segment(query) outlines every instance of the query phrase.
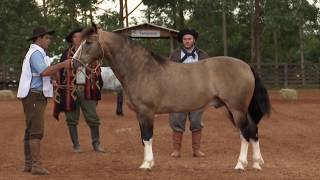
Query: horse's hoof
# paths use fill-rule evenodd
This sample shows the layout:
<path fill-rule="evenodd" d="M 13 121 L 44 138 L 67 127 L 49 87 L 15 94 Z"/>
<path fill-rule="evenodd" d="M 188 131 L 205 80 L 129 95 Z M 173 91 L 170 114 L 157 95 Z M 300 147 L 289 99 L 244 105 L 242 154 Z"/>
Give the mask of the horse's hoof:
<path fill-rule="evenodd" d="M 142 170 L 149 171 L 151 171 L 153 166 L 154 166 L 154 161 L 144 161 L 139 168 Z"/>
<path fill-rule="evenodd" d="M 245 169 L 246 168 L 237 166 L 233 169 L 240 172 L 245 171 Z"/>
<path fill-rule="evenodd" d="M 256 160 L 253 161 L 260 163 L 258 164 L 262 165 L 264 164 L 264 161 L 262 157 L 260 159 Z"/>
<path fill-rule="evenodd" d="M 240 159 L 234 169 L 238 171 L 244 171 L 247 166 L 248 162 L 246 161 L 240 161 Z"/>
<path fill-rule="evenodd" d="M 253 162 L 253 166 L 252 167 L 256 170 L 261 171 L 262 170 L 261 165 L 265 164 L 264 163 L 264 161 L 261 157 L 260 159 L 254 159 Z"/>
<path fill-rule="evenodd" d="M 262 169 L 260 165 L 260 164 L 255 162 L 254 164 L 253 162 L 253 167 L 252 165 L 253 169 L 260 171 L 262 171 Z"/>

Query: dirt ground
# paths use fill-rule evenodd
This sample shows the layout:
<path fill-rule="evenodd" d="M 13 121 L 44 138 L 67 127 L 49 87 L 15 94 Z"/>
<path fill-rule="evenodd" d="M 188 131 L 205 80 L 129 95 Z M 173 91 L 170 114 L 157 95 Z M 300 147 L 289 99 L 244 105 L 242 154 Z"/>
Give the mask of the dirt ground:
<path fill-rule="evenodd" d="M 20 179 L 24 180 L 31 179 L 66 179 L 70 180 L 81 179 L 217 179 L 291 179 L 320 179 L 320 105 L 320 90 L 299 90 L 298 95 L 298 100 L 288 101 L 281 99 L 277 91 L 271 91 L 273 113 L 271 117 L 262 121 L 259 127 L 261 148 L 265 163 L 263 171 L 256 171 L 251 168 L 251 149 L 249 153 L 249 166 L 245 172 L 238 172 L 233 170 L 239 154 L 240 147 L 239 132 L 232 125 L 226 117 L 223 109 L 210 108 L 206 110 L 204 117 L 205 126 L 203 134 L 202 150 L 208 155 L 204 158 L 193 158 L 191 151 L 191 135 L 189 129 L 184 135 L 181 159 L 174 159 L 169 156 L 172 150 L 171 139 L 171 131 L 168 125 L 168 115 L 160 115 L 156 117 L 153 144 L 156 165 L 152 171 L 147 172 L 137 169 L 143 159 L 143 151 L 138 124 L 134 113 L 125 106 L 125 117 L 116 117 L 115 112 L 115 95 L 106 92 L 98 107 L 98 113 L 102 119 L 101 132 L 101 142 L 107 153 L 101 155 L 92 151 L 89 130 L 82 117 L 79 126 L 79 138 L 84 152 L 80 154 L 73 154 L 65 120 L 62 114 L 59 122 L 52 118 L 52 100 L 47 107 L 45 125 L 45 136 L 42 142 L 42 151 L 43 163 L 51 173 L 49 176 L 41 177 L 22 172 L 23 162 L 23 149 L 22 142 L 25 124 L 21 103 L 17 100 L 7 101 L 0 101 L 0 119 L 1 123 L 0 130 L 0 179 Z"/>

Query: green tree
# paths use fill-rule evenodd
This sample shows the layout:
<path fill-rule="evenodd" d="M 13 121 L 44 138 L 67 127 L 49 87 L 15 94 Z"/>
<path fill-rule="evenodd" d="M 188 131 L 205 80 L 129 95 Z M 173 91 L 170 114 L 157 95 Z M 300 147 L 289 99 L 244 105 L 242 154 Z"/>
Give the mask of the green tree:
<path fill-rule="evenodd" d="M 0 3 L 0 57 L 0 63 L 22 63 L 23 58 L 25 54 L 29 44 L 26 39 L 31 36 L 32 29 L 36 26 L 43 24 L 44 20 L 42 16 L 39 8 L 33 0 L 24 0 L 16 1 L 6 0 L 2 0 Z"/>

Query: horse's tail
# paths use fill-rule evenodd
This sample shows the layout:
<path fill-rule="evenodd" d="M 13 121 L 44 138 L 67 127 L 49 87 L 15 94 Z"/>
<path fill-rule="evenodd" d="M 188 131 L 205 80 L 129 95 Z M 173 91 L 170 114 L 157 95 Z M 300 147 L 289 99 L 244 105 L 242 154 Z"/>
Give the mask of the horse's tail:
<path fill-rule="evenodd" d="M 260 78 L 255 70 L 251 67 L 255 80 L 255 86 L 254 91 L 249 107 L 249 113 L 253 121 L 257 124 L 259 123 L 263 116 L 268 115 L 266 116 L 270 116 L 271 112 L 271 106 L 269 96 L 267 90 L 263 84 L 262 83 Z"/>

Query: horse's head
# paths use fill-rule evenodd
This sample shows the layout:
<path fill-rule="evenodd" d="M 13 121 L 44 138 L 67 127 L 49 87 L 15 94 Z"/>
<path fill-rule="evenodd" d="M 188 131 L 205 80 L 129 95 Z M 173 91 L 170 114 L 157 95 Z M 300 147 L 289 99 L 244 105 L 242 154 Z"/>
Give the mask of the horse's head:
<path fill-rule="evenodd" d="M 99 33 L 100 29 L 99 31 L 94 23 L 93 26 L 85 29 L 82 33 L 82 42 L 76 53 L 74 54 L 73 58 L 78 61 L 80 61 L 81 64 L 90 64 L 95 61 L 100 60 L 104 58 L 104 53 L 101 45 L 99 41 Z"/>

